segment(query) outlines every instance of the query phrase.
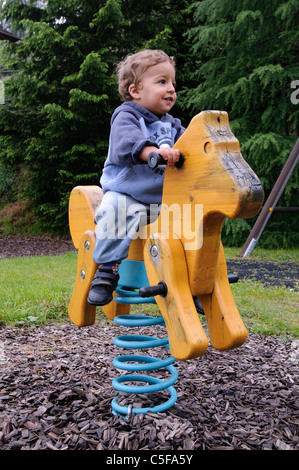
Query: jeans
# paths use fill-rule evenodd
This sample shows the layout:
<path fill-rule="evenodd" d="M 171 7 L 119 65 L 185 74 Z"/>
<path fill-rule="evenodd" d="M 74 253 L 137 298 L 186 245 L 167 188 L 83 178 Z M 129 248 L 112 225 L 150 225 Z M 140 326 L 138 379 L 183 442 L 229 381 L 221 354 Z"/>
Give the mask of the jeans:
<path fill-rule="evenodd" d="M 144 204 L 125 194 L 112 191 L 109 191 L 104 194 L 101 204 L 95 214 L 95 223 L 97 224 L 96 237 L 96 243 L 93 255 L 93 261 L 99 264 L 114 261 L 120 261 L 127 258 L 131 242 L 138 234 L 138 230 L 150 222 L 154 222 L 159 215 L 160 205 L 156 204 Z"/>

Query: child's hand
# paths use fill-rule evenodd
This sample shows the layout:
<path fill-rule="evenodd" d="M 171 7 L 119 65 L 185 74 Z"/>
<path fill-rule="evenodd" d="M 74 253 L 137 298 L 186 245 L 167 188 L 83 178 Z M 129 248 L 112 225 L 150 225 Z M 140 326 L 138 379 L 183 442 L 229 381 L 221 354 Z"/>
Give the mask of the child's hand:
<path fill-rule="evenodd" d="M 180 156 L 180 150 L 168 147 L 161 147 L 158 152 L 163 158 L 167 163 L 167 165 L 171 168 L 175 168 L 175 163 L 179 160 Z"/>

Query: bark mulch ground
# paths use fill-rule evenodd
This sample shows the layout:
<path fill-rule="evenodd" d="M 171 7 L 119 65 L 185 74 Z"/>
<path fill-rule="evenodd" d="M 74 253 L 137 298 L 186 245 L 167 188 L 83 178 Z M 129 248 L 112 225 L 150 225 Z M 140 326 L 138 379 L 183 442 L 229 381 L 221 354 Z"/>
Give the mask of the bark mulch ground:
<path fill-rule="evenodd" d="M 113 345 L 113 338 L 118 334 L 133 333 L 126 328 L 99 319 L 95 325 L 80 329 L 69 323 L 60 325 L 50 324 L 30 329 L 4 326 L 0 329 L 0 449 L 7 450 L 153 450 L 157 451 L 184 450 L 299 450 L 298 415 L 298 403 L 299 340 L 282 342 L 274 337 L 249 334 L 248 340 L 242 347 L 235 350 L 221 352 L 210 347 L 203 357 L 184 362 L 175 362 L 180 376 L 175 384 L 178 394 L 177 404 L 164 413 L 140 415 L 133 414 L 125 419 L 111 414 L 111 401 L 118 393 L 112 388 L 112 379 L 119 374 L 112 364 L 112 359 L 123 352 Z M 287 263 L 286 269 L 279 271 L 271 264 L 267 267 L 264 262 L 257 267 L 255 276 L 263 274 L 263 282 L 273 285 L 284 282 L 286 288 L 298 289 L 298 266 Z M 61 248 L 61 242 L 46 243 L 40 240 L 39 248 L 21 239 L 19 243 L 14 239 L 11 245 L 20 247 L 14 256 L 26 256 L 34 254 L 56 254 L 73 249 L 71 242 Z M 229 266 L 229 272 L 238 272 L 240 278 L 253 276 L 250 261 L 237 260 Z M 167 392 L 160 392 L 150 397 L 130 397 L 137 407 L 150 402 L 154 405 L 169 397 Z M 139 333 L 163 337 L 166 333 L 164 327 L 140 328 Z M 8 239 L 0 238 L 0 257 L 4 257 L 3 244 L 8 247 Z M 153 353 L 161 357 L 165 355 L 165 349 Z"/>
<path fill-rule="evenodd" d="M 119 354 L 119 349 L 113 345 L 113 339 L 119 330 L 117 326 L 100 323 L 80 330 L 71 324 L 42 326 L 34 329 L 19 329 L 6 326 L 0 329 L 1 360 L 0 365 L 0 448 L 15 450 L 23 449 L 108 450 L 214 450 L 218 449 L 263 450 L 299 450 L 298 421 L 298 380 L 299 346 L 298 341 L 284 343 L 273 338 L 250 334 L 248 341 L 239 349 L 222 352 L 209 348 L 204 357 L 184 362 L 176 362 L 179 377 L 175 387 L 178 393 L 177 403 L 166 412 L 157 414 L 150 412 L 145 415 L 132 415 L 126 420 L 111 413 L 111 401 L 117 394 L 111 384 L 113 378 L 119 374 L 112 364 L 113 358 Z M 153 398 L 154 405 L 165 399 L 163 391 Z M 135 402 L 146 402 L 147 398 L 133 397 L 136 406 L 141 406 Z M 149 331 L 144 327 L 140 333 L 144 334 Z M 126 333 L 127 329 L 122 327 L 121 333 Z"/>
<path fill-rule="evenodd" d="M 9 258 L 30 256 L 39 255 L 37 256 L 50 255 L 57 255 L 65 253 L 67 251 L 75 251 L 73 243 L 71 240 L 56 238 L 44 237 L 8 236 L 0 234 L 0 258 Z"/>

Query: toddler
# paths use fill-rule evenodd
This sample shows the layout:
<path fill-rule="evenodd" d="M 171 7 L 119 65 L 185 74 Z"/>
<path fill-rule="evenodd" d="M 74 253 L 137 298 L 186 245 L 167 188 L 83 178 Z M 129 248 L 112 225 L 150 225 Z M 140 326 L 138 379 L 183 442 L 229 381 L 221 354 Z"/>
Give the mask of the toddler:
<path fill-rule="evenodd" d="M 90 304 L 103 306 L 110 302 L 119 279 L 118 270 L 119 263 L 128 256 L 130 244 L 140 226 L 146 224 L 148 211 L 157 218 L 159 206 L 161 204 L 165 166 L 160 165 L 154 170 L 147 165 L 147 160 L 150 153 L 159 149 L 159 153 L 171 169 L 180 158 L 180 150 L 171 148 L 185 130 L 180 120 L 168 114 L 176 102 L 175 79 L 175 60 L 161 50 L 144 50 L 135 54 L 130 55 L 118 65 L 117 71 L 120 94 L 124 102 L 112 114 L 108 154 L 100 181 L 103 192 L 103 198 L 100 206 L 96 212 L 95 221 L 97 225 L 96 242 L 93 258 L 99 266 L 91 285 L 87 300 Z"/>

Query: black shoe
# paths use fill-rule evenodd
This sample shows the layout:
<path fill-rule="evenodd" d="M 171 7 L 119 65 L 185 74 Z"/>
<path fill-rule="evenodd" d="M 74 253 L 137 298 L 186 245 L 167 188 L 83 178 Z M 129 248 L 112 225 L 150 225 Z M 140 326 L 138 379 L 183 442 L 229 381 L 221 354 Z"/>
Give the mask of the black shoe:
<path fill-rule="evenodd" d="M 113 298 L 113 292 L 117 286 L 119 278 L 118 273 L 113 270 L 113 268 L 108 267 L 100 266 L 97 271 L 91 284 L 87 300 L 88 304 L 99 306 L 103 306 L 111 302 Z"/>

